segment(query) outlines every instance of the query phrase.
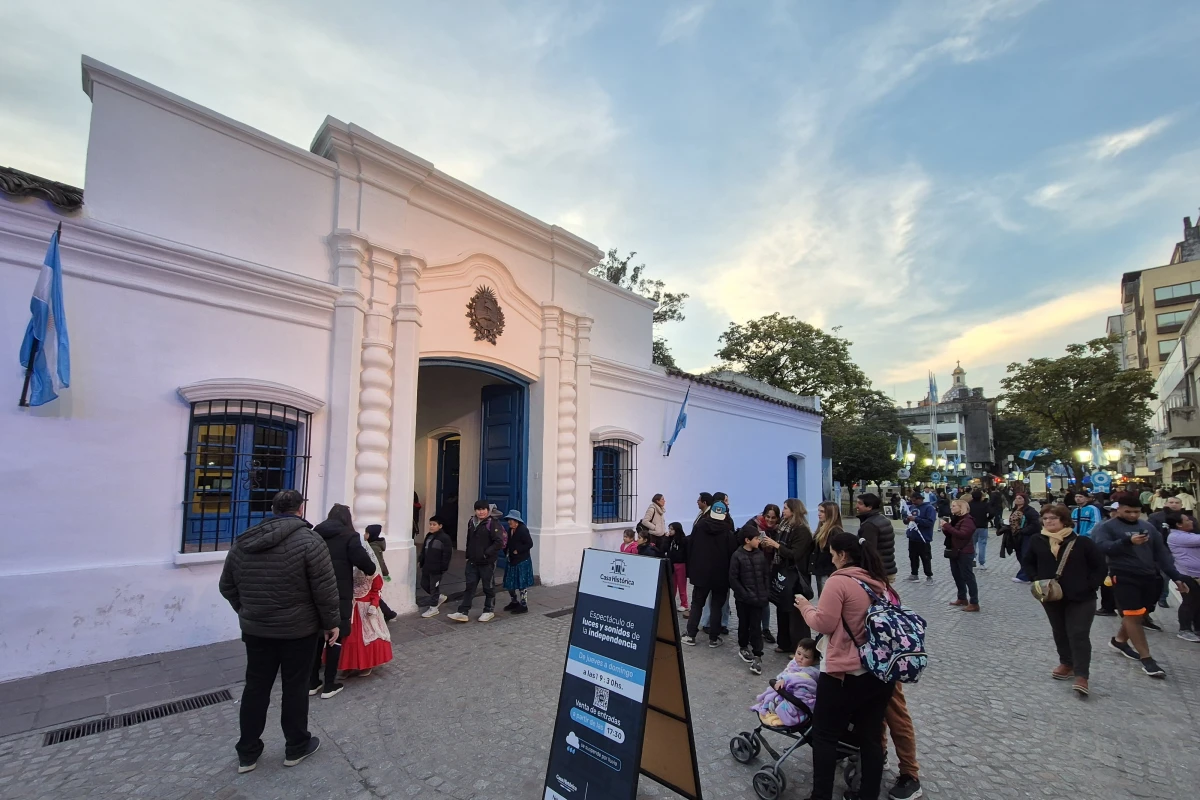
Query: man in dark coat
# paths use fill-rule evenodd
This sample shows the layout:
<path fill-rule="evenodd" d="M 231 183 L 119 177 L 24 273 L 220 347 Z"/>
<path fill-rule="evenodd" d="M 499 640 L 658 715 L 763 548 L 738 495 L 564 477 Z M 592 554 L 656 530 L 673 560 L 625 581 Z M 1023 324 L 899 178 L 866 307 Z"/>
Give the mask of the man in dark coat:
<path fill-rule="evenodd" d="M 720 630 L 716 622 L 720 620 L 721 610 L 728 598 L 730 558 L 737 546 L 733 532 L 727 522 L 727 508 L 724 502 L 716 501 L 707 513 L 698 520 L 689 539 L 688 575 L 694 586 L 692 609 L 702 608 L 707 599 L 709 606 L 711 623 L 709 629 L 709 647 L 721 646 Z M 701 619 L 699 615 L 692 613 L 688 619 L 687 635 L 683 637 L 683 644 L 694 646 Z"/>
<path fill-rule="evenodd" d="M 871 493 L 862 493 L 856 500 L 856 515 L 860 522 L 859 537 L 864 539 L 875 548 L 883 561 L 889 580 L 893 581 L 897 571 L 895 559 L 895 532 L 891 521 L 881 511 L 881 500 L 878 495 Z"/>
<path fill-rule="evenodd" d="M 261 738 L 276 674 L 282 674 L 281 725 L 286 740 L 284 766 L 295 766 L 318 749 L 320 740 L 307 730 L 308 699 L 307 688 L 313 657 L 324 630 L 325 642 L 338 640 L 340 620 L 337 585 L 328 549 L 301 515 L 304 499 L 298 491 L 286 490 L 273 497 L 273 516 L 242 533 L 233 543 L 225 561 L 219 584 L 220 591 L 237 613 L 247 656 L 245 685 L 240 706 L 240 739 L 236 746 L 240 774 L 254 769 L 264 748 Z"/>
<path fill-rule="evenodd" d="M 322 699 L 328 699 L 339 693 L 345 686 L 336 681 L 341 645 L 350 630 L 354 591 L 353 568 L 356 567 L 366 575 L 374 575 L 376 570 L 375 563 L 363 544 L 362 538 L 354 529 L 350 509 L 342 504 L 335 504 L 331 509 L 327 519 L 316 526 L 315 530 L 324 540 L 329 552 L 338 588 L 341 620 L 339 624 L 341 634 L 336 643 L 326 645 L 324 649 L 324 679 L 322 683 L 321 650 L 318 650 L 312 669 L 309 694 L 315 694 L 320 691 Z"/>

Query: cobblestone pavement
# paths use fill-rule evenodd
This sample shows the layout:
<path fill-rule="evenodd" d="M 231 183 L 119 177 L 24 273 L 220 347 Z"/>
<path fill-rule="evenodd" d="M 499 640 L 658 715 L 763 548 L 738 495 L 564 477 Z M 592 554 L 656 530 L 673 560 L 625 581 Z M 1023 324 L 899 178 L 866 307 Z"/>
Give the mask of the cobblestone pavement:
<path fill-rule="evenodd" d="M 277 704 L 272 707 L 263 759 L 255 773 L 236 775 L 237 703 L 227 703 L 45 748 L 39 735 L 23 734 L 0 741 L 0 798 L 142 797 L 159 799 L 234 798 L 540 798 L 570 617 L 502 616 L 491 624 L 469 624 L 399 646 L 397 659 L 365 679 L 353 680 L 339 697 L 312 702 L 311 729 L 322 738 L 322 751 L 297 768 L 283 769 Z M 1200 646 L 1174 639 L 1174 610 L 1157 614 L 1170 632 L 1150 634 L 1152 649 L 1170 677 L 1156 682 L 1106 646 L 1115 620 L 1099 617 L 1093 629 L 1092 696 L 1084 701 L 1048 675 L 1056 661 L 1047 623 L 1025 587 L 1010 583 L 1016 565 L 1008 558 L 981 575 L 982 614 L 967 614 L 946 605 L 955 593 L 944 562 L 935 564 L 935 583 L 899 584 L 906 601 L 928 618 L 931 665 L 919 685 L 906 688 L 915 720 L 926 796 L 949 798 L 1194 798 L 1200 775 L 1196 732 L 1200 721 Z M 684 648 L 703 789 L 709 800 L 755 797 L 749 785 L 754 767 L 737 764 L 729 755 L 728 738 L 752 721 L 747 708 L 767 677 L 786 663 L 783 655 L 768 654 L 763 677 L 750 677 L 729 640 L 723 648 Z M 811 751 L 802 750 L 788 760 L 786 799 L 808 797 Z M 669 797 L 672 793 L 643 778 L 639 797 Z"/>

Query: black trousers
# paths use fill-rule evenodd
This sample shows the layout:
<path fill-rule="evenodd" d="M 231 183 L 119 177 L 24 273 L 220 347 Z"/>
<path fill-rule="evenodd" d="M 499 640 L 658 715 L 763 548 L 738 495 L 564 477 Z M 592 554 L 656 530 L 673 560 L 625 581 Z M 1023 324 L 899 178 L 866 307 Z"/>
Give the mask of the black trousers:
<path fill-rule="evenodd" d="M 764 606 L 757 606 L 741 601 L 735 600 L 735 608 L 738 618 L 738 644 L 741 649 L 750 649 L 755 656 L 761 658 L 763 651 L 762 619 Z"/>
<path fill-rule="evenodd" d="M 302 753 L 311 737 L 307 727 L 309 676 L 320 633 L 297 639 L 274 639 L 242 634 L 247 656 L 246 675 L 240 710 L 240 739 L 235 747 L 239 757 L 248 761 L 256 761 L 264 749 L 261 736 L 265 728 L 271 693 L 277 675 L 282 674 L 281 725 L 285 738 L 285 755 L 290 756 Z"/>
<path fill-rule="evenodd" d="M 779 633 L 777 639 L 777 646 L 784 651 L 793 652 L 801 639 L 811 638 L 811 631 L 799 610 L 795 608 L 794 604 L 787 607 L 776 605 L 776 615 L 778 622 Z"/>
<path fill-rule="evenodd" d="M 336 683 L 337 674 L 341 651 L 341 644 L 349 634 L 351 623 L 350 619 L 342 619 L 339 624 L 339 636 L 336 644 L 330 646 L 322 641 L 317 644 L 315 656 L 311 663 L 310 687 L 321 685 L 328 689 Z M 322 656 L 324 652 L 324 675 L 322 678 Z"/>
<path fill-rule="evenodd" d="M 709 605 L 710 616 L 709 635 L 710 641 L 716 641 L 719 637 L 721 626 L 721 611 L 728 598 L 728 588 L 712 589 L 708 587 L 694 586 L 691 605 L 692 611 L 689 616 L 687 628 L 687 635 L 694 638 L 699 630 L 701 615 L 700 611 L 707 599 Z M 755 620 L 756 626 L 761 626 L 761 608 Z M 739 626 L 741 616 L 739 613 Z M 761 629 L 759 634 L 761 638 Z"/>
<path fill-rule="evenodd" d="M 1180 631 L 1196 631 L 1196 625 L 1200 625 L 1200 582 L 1196 578 L 1185 576 L 1184 580 L 1189 588 L 1189 592 L 1182 595 L 1182 602 L 1178 612 L 1178 619 Z"/>
<path fill-rule="evenodd" d="M 1062 601 L 1044 603 L 1043 607 L 1049 620 L 1060 663 L 1073 668 L 1076 677 L 1089 678 L 1091 652 L 1090 631 L 1095 615 L 1095 599 L 1074 602 Z"/>
<path fill-rule="evenodd" d="M 439 572 L 435 573 L 423 571 L 421 575 L 420 587 L 428 596 L 427 603 L 422 603 L 431 606 L 437 606 L 440 598 L 440 586 L 444 573 Z"/>
<path fill-rule="evenodd" d="M 1115 612 L 1116 608 L 1115 597 L 1112 588 L 1102 584 L 1100 588 L 1100 600 L 1101 610 Z"/>
<path fill-rule="evenodd" d="M 813 728 L 813 786 L 811 800 L 832 800 L 837 758 L 837 744 L 845 734 L 849 725 L 854 725 L 854 736 L 860 748 L 861 776 L 860 800 L 879 800 L 884 764 L 883 733 L 884 717 L 894 689 L 894 683 L 884 683 L 870 673 L 838 679 L 823 672 L 819 676 Z"/>
<path fill-rule="evenodd" d="M 466 587 L 458 609 L 460 613 L 466 614 L 471 608 L 477 586 L 482 583 L 484 595 L 484 601 L 483 612 L 494 612 L 495 600 L 495 575 L 496 567 L 494 563 L 478 565 L 467 562 L 465 569 L 465 575 Z"/>
<path fill-rule="evenodd" d="M 917 539 L 908 539 L 908 546 L 911 569 L 911 575 L 918 576 L 919 566 L 924 565 L 925 576 L 932 577 L 932 568 L 931 547 L 930 543 Z"/>
<path fill-rule="evenodd" d="M 973 568 L 974 560 L 974 554 L 963 554 L 949 560 L 952 576 L 956 585 L 958 600 L 967 600 L 972 604 L 978 604 L 978 587 Z"/>

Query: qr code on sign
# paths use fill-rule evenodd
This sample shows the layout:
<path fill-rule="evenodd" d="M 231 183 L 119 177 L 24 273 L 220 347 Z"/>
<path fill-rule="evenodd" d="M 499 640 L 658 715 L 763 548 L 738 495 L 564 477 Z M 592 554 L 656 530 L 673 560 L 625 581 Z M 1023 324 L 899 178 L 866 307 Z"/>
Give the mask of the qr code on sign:
<path fill-rule="evenodd" d="M 608 711 L 609 695 L 609 689 L 601 687 L 596 687 L 594 701 L 593 705 L 601 711 Z"/>

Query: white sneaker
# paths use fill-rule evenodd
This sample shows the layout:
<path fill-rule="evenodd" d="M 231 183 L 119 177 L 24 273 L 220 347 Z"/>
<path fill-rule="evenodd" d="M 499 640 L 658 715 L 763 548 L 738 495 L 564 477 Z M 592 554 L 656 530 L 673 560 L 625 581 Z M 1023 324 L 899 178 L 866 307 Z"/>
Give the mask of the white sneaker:
<path fill-rule="evenodd" d="M 440 611 L 438 607 L 434 606 L 429 608 L 421 614 L 421 618 L 430 618 L 439 615 Z"/>
<path fill-rule="evenodd" d="M 490 622 L 495 618 L 495 614 L 491 611 L 487 611 L 480 615 L 478 619 L 479 622 Z"/>
<path fill-rule="evenodd" d="M 978 564 L 978 569 L 983 570 L 987 570 L 987 568 L 985 564 Z"/>
<path fill-rule="evenodd" d="M 1194 643 L 1200 643 L 1200 635 L 1192 631 L 1181 631 L 1177 636 L 1178 639 Z"/>
<path fill-rule="evenodd" d="M 688 610 L 688 607 L 682 604 L 683 603 L 678 603 L 680 604 L 677 604 L 677 610 L 678 612 L 682 612 Z"/>
<path fill-rule="evenodd" d="M 469 622 L 469 618 L 467 615 L 460 612 L 455 612 L 448 615 L 448 619 L 458 622 L 463 623 Z"/>
<path fill-rule="evenodd" d="M 441 594 L 439 597 L 438 606 L 447 602 L 449 598 L 447 595 Z"/>

